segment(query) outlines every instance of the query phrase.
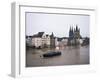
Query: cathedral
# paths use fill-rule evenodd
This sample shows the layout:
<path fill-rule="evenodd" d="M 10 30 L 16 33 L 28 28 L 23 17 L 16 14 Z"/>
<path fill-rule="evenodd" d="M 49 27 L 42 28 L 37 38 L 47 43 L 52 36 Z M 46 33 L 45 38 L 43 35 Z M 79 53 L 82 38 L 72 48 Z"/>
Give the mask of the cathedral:
<path fill-rule="evenodd" d="M 69 33 L 68 44 L 69 46 L 74 45 L 79 45 L 80 43 L 80 36 L 81 38 L 80 33 L 80 28 L 78 28 L 77 24 L 75 28 L 71 27 L 70 28 Z"/>

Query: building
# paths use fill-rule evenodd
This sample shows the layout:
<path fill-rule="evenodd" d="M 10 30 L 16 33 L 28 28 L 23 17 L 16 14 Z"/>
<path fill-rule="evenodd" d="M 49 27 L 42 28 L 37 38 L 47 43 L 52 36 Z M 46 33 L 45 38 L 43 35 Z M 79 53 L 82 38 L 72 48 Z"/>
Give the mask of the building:
<path fill-rule="evenodd" d="M 46 42 L 47 46 L 51 47 L 50 46 L 50 37 L 47 33 L 46 36 Z"/>
<path fill-rule="evenodd" d="M 53 31 L 52 34 L 50 36 L 50 47 L 53 48 L 55 47 L 55 40 L 56 38 L 54 36 Z"/>
<path fill-rule="evenodd" d="M 90 41 L 89 37 L 85 37 L 84 39 L 83 37 L 83 41 L 81 45 L 84 46 L 89 45 Z"/>
<path fill-rule="evenodd" d="M 32 39 L 32 43 L 33 47 L 37 48 L 50 47 L 50 36 L 49 35 L 44 33 L 45 32 L 38 32 L 38 34 L 33 35 Z"/>
<path fill-rule="evenodd" d="M 41 48 L 42 46 L 42 39 L 41 38 L 37 36 L 33 36 L 32 39 L 32 46 L 35 48 Z"/>
<path fill-rule="evenodd" d="M 56 46 L 57 47 L 63 47 L 67 46 L 68 40 L 68 38 L 67 37 L 63 37 L 61 38 L 56 38 L 56 39 L 55 43 L 57 44 L 55 44 Z"/>
<path fill-rule="evenodd" d="M 32 47 L 32 36 L 26 36 L 26 46 L 28 47 Z"/>
<path fill-rule="evenodd" d="M 68 38 L 67 37 L 63 37 L 62 40 L 62 42 L 63 46 L 67 46 L 68 40 Z"/>
<path fill-rule="evenodd" d="M 81 39 L 80 31 L 80 27 L 79 29 L 77 25 L 76 24 L 76 28 L 73 29 L 73 27 L 70 27 L 69 34 L 68 45 L 79 45 L 80 43 L 80 37 Z"/>

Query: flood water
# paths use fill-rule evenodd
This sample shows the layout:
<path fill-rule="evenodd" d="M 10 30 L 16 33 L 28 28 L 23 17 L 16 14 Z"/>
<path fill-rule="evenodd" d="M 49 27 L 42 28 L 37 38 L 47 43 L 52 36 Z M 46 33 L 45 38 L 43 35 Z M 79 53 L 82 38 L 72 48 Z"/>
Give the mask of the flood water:
<path fill-rule="evenodd" d="M 42 56 L 43 54 L 48 52 L 51 51 L 56 51 L 56 49 L 35 49 L 29 48 L 31 49 L 26 50 L 26 67 L 34 67 L 38 66 L 36 67 L 43 66 L 51 66 L 66 65 L 76 65 L 85 64 L 89 64 L 89 46 L 76 46 L 78 47 L 72 46 L 66 46 L 68 47 L 63 47 L 58 50 L 59 52 L 60 50 L 62 54 L 60 56 L 56 56 L 47 58 L 45 58 Z"/>

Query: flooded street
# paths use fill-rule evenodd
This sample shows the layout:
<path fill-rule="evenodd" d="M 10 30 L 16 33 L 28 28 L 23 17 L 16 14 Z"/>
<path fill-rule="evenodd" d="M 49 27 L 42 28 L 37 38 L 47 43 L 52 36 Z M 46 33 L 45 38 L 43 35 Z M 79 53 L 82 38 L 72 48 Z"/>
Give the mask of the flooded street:
<path fill-rule="evenodd" d="M 26 67 L 30 67 L 43 66 L 51 66 L 66 65 L 72 65 L 85 64 L 89 64 L 89 46 L 79 46 L 81 47 L 77 46 L 79 47 L 71 46 L 72 47 L 67 46 L 69 47 L 60 48 L 59 51 L 61 51 L 62 54 L 60 56 L 56 56 L 47 58 L 45 58 L 42 56 L 43 54 L 48 52 L 51 51 L 56 51 L 56 49 L 33 49 L 31 48 L 26 51 Z"/>

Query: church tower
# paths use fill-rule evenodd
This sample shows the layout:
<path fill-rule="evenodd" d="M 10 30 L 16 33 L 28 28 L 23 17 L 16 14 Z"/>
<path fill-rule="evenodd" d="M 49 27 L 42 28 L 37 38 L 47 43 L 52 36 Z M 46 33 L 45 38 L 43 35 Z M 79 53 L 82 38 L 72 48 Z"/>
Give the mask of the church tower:
<path fill-rule="evenodd" d="M 73 27 L 70 27 L 69 34 L 69 39 L 72 40 L 74 35 Z"/>
<path fill-rule="evenodd" d="M 53 48 L 55 47 L 55 38 L 53 32 L 52 33 L 50 36 L 50 47 Z"/>
<path fill-rule="evenodd" d="M 74 38 L 76 39 L 80 39 L 80 27 L 79 30 L 77 24 L 76 27 L 74 31 Z"/>

